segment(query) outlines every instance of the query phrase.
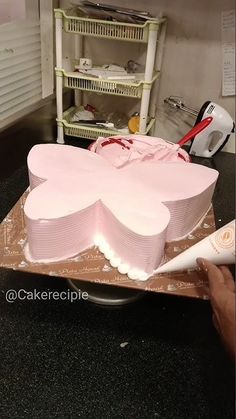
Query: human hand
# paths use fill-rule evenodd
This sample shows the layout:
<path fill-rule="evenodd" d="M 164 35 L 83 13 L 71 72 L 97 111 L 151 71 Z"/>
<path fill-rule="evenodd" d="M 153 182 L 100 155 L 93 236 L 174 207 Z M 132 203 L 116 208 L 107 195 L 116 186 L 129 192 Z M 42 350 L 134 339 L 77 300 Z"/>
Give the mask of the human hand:
<path fill-rule="evenodd" d="M 202 258 L 198 258 L 197 261 L 198 266 L 204 271 L 208 278 L 209 284 L 209 296 L 213 312 L 213 321 L 216 328 L 219 333 L 226 348 L 232 358 L 235 358 L 236 342 L 235 313 L 235 283 L 232 274 L 226 266 L 217 266 L 207 260 Z"/>

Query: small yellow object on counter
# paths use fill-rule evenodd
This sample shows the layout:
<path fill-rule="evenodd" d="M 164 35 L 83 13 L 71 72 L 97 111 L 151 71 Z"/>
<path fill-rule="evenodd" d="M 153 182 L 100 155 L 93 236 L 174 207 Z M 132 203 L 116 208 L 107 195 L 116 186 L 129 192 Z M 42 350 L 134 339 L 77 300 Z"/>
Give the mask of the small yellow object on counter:
<path fill-rule="evenodd" d="M 128 127 L 131 133 L 135 133 L 139 131 L 140 117 L 141 116 L 135 115 L 137 116 L 133 116 L 129 119 L 128 123 Z"/>

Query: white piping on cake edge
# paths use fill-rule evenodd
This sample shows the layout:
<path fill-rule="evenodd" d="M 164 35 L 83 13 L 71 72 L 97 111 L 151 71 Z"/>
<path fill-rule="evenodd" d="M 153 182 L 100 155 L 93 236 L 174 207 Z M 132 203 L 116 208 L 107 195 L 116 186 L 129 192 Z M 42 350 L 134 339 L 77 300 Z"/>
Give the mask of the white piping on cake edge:
<path fill-rule="evenodd" d="M 127 275 L 131 280 L 146 281 L 150 276 L 145 272 L 137 268 L 133 267 L 132 268 L 129 264 L 122 262 L 122 261 L 114 252 L 110 247 L 106 240 L 102 235 L 98 234 L 97 234 L 94 239 L 94 243 L 96 247 L 97 246 L 99 250 L 110 263 L 112 267 L 117 268 L 118 272 L 122 274 L 127 274 Z"/>
<path fill-rule="evenodd" d="M 130 267 L 127 263 L 122 262 L 122 260 L 117 256 L 115 254 L 102 236 L 100 236 L 102 240 L 98 241 L 96 237 L 93 244 L 98 247 L 99 250 L 110 263 L 112 267 L 116 268 L 122 274 L 126 274 L 132 280 L 145 281 L 151 276 L 140 270 L 139 269 Z M 29 262 L 33 263 L 44 264 L 60 262 L 66 261 L 66 260 L 75 258 L 79 254 L 72 255 L 68 258 L 59 258 L 37 259 L 37 260 L 33 258 L 30 252 L 28 243 L 27 242 L 24 248 L 24 253 L 25 257 Z M 91 248 L 94 246 L 92 244 Z M 89 246 L 86 250 L 90 248 Z"/>

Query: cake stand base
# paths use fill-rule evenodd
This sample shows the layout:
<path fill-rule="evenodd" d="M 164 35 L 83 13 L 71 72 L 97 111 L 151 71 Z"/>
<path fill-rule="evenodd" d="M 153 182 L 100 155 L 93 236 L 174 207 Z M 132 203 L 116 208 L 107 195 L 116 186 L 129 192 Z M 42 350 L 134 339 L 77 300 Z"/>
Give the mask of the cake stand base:
<path fill-rule="evenodd" d="M 69 283 L 70 288 L 79 293 L 84 292 L 88 292 L 88 301 L 96 304 L 112 306 L 119 306 L 131 303 L 136 301 L 145 296 L 146 292 L 140 291 L 124 288 L 120 288 L 113 286 L 100 284 L 96 284 L 82 281 L 67 279 L 68 285 Z"/>

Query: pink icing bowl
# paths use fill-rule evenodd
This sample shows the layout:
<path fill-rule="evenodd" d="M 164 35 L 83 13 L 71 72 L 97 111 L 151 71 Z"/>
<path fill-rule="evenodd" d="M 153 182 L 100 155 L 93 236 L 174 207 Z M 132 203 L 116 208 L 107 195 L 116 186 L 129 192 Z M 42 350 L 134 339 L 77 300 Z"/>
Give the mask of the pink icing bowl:
<path fill-rule="evenodd" d="M 100 155 L 109 161 L 114 167 L 121 168 L 134 163 L 147 161 L 166 162 L 178 162 L 187 163 L 191 162 L 190 157 L 186 151 L 181 148 L 179 144 L 172 143 L 156 137 L 136 135 L 130 135 L 126 136 L 119 136 L 105 137 L 107 138 L 100 137 L 88 147 L 89 150 Z"/>

